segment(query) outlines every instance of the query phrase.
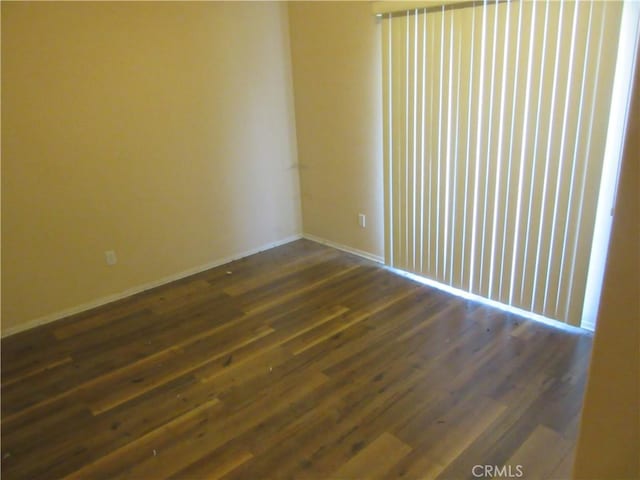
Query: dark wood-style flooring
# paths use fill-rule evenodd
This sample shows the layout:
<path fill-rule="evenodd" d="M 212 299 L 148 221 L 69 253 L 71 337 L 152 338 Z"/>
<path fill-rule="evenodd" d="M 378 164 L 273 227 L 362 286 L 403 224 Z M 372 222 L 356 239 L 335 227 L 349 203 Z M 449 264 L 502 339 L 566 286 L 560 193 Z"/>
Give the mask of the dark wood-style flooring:
<path fill-rule="evenodd" d="M 88 312 L 2 339 L 2 479 L 75 478 L 309 479 L 404 478 L 473 478 L 473 465 L 522 466 L 525 479 L 569 478 L 591 344 L 591 335 L 570 333 L 516 317 L 416 284 L 366 260 L 303 239 Z"/>

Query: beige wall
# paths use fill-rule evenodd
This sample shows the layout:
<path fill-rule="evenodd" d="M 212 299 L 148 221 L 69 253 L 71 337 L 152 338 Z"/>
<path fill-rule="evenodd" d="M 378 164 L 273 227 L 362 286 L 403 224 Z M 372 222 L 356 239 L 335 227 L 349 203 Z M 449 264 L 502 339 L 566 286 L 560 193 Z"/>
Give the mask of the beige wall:
<path fill-rule="evenodd" d="M 640 222 L 640 76 L 636 69 L 635 90 L 619 187 L 608 260 L 592 355 L 588 385 L 586 391 L 574 472 L 574 479 L 640 479 Z"/>
<path fill-rule="evenodd" d="M 382 143 L 381 68 L 381 48 L 380 31 L 369 2 L 292 2 L 289 7 L 297 133 L 304 232 L 334 242 L 379 256 L 384 254 Z M 366 230 L 358 226 L 357 215 L 361 212 L 367 215 Z"/>
<path fill-rule="evenodd" d="M 296 234 L 300 232 L 299 198 L 287 10 L 285 4 L 269 3 L 40 3 L 2 2 L 2 333 L 14 330 L 37 318 L 67 309 Z M 119 263 L 111 268 L 104 263 L 104 250 L 115 249 Z"/>

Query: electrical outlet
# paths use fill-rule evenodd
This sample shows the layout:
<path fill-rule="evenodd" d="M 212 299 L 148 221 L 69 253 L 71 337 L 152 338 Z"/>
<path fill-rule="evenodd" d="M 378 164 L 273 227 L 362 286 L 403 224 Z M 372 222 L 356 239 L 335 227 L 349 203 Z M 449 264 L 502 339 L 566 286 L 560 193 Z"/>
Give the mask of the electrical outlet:
<path fill-rule="evenodd" d="M 107 265 L 114 265 L 117 263 L 117 259 L 115 251 L 111 250 L 110 251 L 106 251 L 104 252 L 105 258 Z"/>
<path fill-rule="evenodd" d="M 358 216 L 358 223 L 361 228 L 366 228 L 366 215 L 362 213 L 359 213 Z"/>

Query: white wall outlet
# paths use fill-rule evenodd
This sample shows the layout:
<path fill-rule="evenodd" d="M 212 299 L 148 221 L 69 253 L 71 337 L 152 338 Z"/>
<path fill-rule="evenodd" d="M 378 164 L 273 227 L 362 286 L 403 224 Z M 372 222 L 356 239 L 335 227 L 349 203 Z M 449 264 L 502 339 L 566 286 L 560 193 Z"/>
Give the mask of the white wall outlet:
<path fill-rule="evenodd" d="M 114 265 L 117 263 L 117 259 L 115 251 L 111 250 L 104 252 L 105 258 L 107 265 Z"/>
<path fill-rule="evenodd" d="M 358 216 L 358 223 L 361 228 L 366 228 L 366 215 L 362 213 L 359 213 Z"/>

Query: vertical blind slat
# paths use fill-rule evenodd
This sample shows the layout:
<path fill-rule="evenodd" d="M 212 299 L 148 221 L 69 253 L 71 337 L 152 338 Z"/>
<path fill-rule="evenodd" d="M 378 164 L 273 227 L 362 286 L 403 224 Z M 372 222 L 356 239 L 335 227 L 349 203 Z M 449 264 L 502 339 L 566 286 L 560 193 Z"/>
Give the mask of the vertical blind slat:
<path fill-rule="evenodd" d="M 383 75 L 385 79 L 382 83 L 383 103 L 382 101 L 383 113 L 383 152 L 384 158 L 389 159 L 393 157 L 391 152 L 393 135 L 391 133 L 391 92 L 392 88 L 390 71 L 392 63 L 391 58 L 391 23 L 387 21 L 382 23 L 382 30 L 381 34 L 382 42 L 382 62 L 384 70 Z M 384 214 L 385 216 L 385 225 L 389 226 L 393 224 L 393 210 L 390 195 L 393 189 L 392 183 L 393 179 L 389 168 L 383 168 L 385 196 Z M 393 237 L 391 228 L 384 228 L 385 242 L 385 257 L 392 265 L 394 262 L 392 253 L 393 251 Z"/>
<path fill-rule="evenodd" d="M 405 189 L 405 194 L 406 208 L 405 212 L 406 224 L 405 246 L 406 264 L 409 269 L 413 269 L 413 263 L 414 251 L 413 247 L 414 229 L 414 196 L 415 148 L 415 76 L 415 40 L 416 36 L 415 27 L 415 15 L 408 15 L 407 24 L 406 67 L 407 76 L 406 81 L 406 85 L 407 89 L 406 94 L 407 103 L 406 108 L 406 138 Z"/>
<path fill-rule="evenodd" d="M 469 11 L 464 11 L 461 28 L 463 37 L 464 45 L 470 44 L 468 62 L 469 69 L 468 102 L 465 106 L 467 107 L 467 118 L 465 160 L 465 180 L 463 236 L 461 253 L 461 270 L 460 287 L 464 290 L 469 290 L 470 286 L 469 282 L 472 222 L 472 204 L 473 200 L 472 191 L 473 180 L 475 176 L 474 164 L 472 160 L 474 151 L 472 139 L 475 131 L 475 113 L 474 106 L 477 102 L 478 95 L 476 87 L 478 67 L 476 43 L 476 18 L 477 8 Z"/>
<path fill-rule="evenodd" d="M 461 216 L 458 211 L 460 204 L 460 195 L 463 190 L 464 170 L 461 166 L 461 153 L 463 145 L 463 139 L 460 133 L 462 128 L 463 123 L 460 118 L 461 92 L 461 85 L 462 81 L 461 77 L 462 61 L 461 33 L 454 28 L 454 18 L 452 15 L 451 22 L 452 35 L 454 38 L 454 42 L 453 46 L 455 62 L 454 76 L 455 80 L 455 123 L 453 132 L 454 152 L 452 179 L 453 183 L 452 204 L 451 208 L 452 214 L 451 223 L 450 262 L 448 283 L 452 285 L 456 284 L 460 271 L 459 255 L 456 254 L 461 236 L 461 224 L 460 220 Z"/>

